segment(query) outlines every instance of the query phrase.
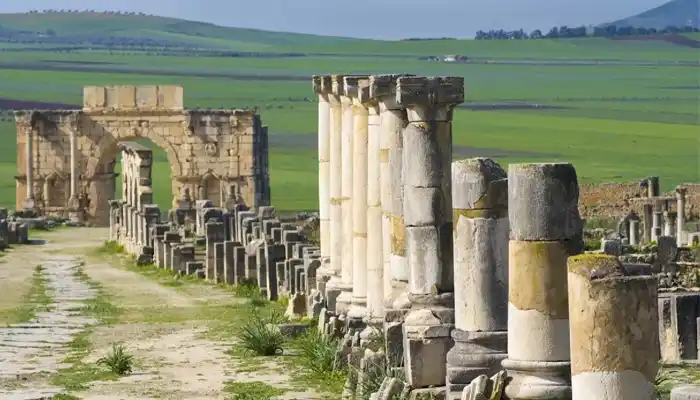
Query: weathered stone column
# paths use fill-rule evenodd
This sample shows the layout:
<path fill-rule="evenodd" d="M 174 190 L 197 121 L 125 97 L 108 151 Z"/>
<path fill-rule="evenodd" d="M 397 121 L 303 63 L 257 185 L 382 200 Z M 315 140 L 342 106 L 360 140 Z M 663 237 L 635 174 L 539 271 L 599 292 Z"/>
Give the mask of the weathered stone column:
<path fill-rule="evenodd" d="M 653 276 L 630 276 L 614 256 L 587 254 L 568 258 L 568 290 L 571 340 L 572 391 L 574 400 L 599 400 L 604 399 L 627 400 L 655 400 L 655 380 L 659 367 L 660 352 L 659 337 L 657 278 Z"/>
<path fill-rule="evenodd" d="M 346 77 L 344 77 L 343 86 L 343 94 L 339 93 L 341 102 L 342 112 L 341 145 L 342 155 L 341 162 L 342 166 L 341 193 L 342 225 L 342 240 L 341 281 L 340 288 L 341 292 L 336 301 L 336 314 L 346 314 L 349 309 L 352 298 L 353 272 L 354 265 L 353 256 L 353 234 L 354 230 L 353 221 L 353 185 L 354 163 L 353 157 L 354 121 L 354 114 L 353 99 L 345 94 Z"/>
<path fill-rule="evenodd" d="M 662 234 L 662 211 L 660 207 L 660 204 L 656 204 L 653 211 L 652 222 L 651 237 L 651 241 L 658 241 L 658 239 Z"/>
<path fill-rule="evenodd" d="M 501 370 L 501 363 L 507 356 L 508 290 L 508 252 L 509 232 L 508 209 L 508 184 L 506 172 L 493 160 L 486 158 L 475 158 L 452 163 L 452 179 L 454 267 L 455 327 L 451 334 L 456 345 L 447 353 L 447 378 L 448 392 L 456 396 L 479 375 L 492 376 Z"/>
<path fill-rule="evenodd" d="M 343 252 L 342 203 L 342 108 L 339 95 L 344 94 L 343 84 L 343 76 L 332 75 L 332 94 L 328 95 L 331 110 L 330 115 L 330 202 L 330 267 L 331 275 L 325 289 L 326 302 L 328 309 L 332 311 L 336 311 L 336 300 L 340 293 Z M 319 276 L 329 275 L 323 267 L 318 272 Z M 317 280 L 322 284 L 324 280 Z"/>
<path fill-rule="evenodd" d="M 382 258 L 384 274 L 383 282 L 385 307 L 391 307 L 398 293 L 394 293 L 392 281 L 399 280 L 408 283 L 408 272 L 405 255 L 405 232 L 403 220 L 403 193 L 401 173 L 403 140 L 402 132 L 408 121 L 405 107 L 396 103 L 396 81 L 399 77 L 408 75 L 379 75 L 370 77 L 369 84 L 369 96 L 378 101 L 380 112 L 379 132 L 380 130 L 380 192 L 382 212 Z"/>
<path fill-rule="evenodd" d="M 381 138 L 380 121 L 380 111 L 378 102 L 370 96 L 370 80 L 360 81 L 359 100 L 367 106 L 369 111 L 368 122 L 367 170 L 367 250 L 365 259 L 367 271 L 366 279 L 367 283 L 367 309 L 366 320 L 369 330 L 364 332 L 363 336 L 366 340 L 374 332 L 372 327 L 382 324 L 384 316 L 384 282 L 383 243 L 384 239 L 381 196 L 380 160 L 381 156 L 380 143 Z"/>
<path fill-rule="evenodd" d="M 572 165 L 567 163 L 546 164 L 510 164 L 508 171 L 508 198 L 510 231 L 509 260 L 508 349 L 508 358 L 501 363 L 511 380 L 505 390 L 506 397 L 513 400 L 534 399 L 571 399 L 569 332 L 566 261 L 569 256 L 580 253 L 583 248 L 582 222 L 578 210 L 579 190 L 576 171 Z"/>
<path fill-rule="evenodd" d="M 76 154 L 77 150 L 76 145 L 76 133 L 71 129 L 70 136 L 70 172 L 71 170 L 70 179 L 70 199 L 76 199 L 77 195 L 77 175 Z"/>
<path fill-rule="evenodd" d="M 404 196 L 403 201 L 403 212 L 406 236 L 406 252 L 409 270 L 409 281 L 407 297 L 412 308 L 404 319 L 403 332 L 405 376 L 408 384 L 414 388 L 445 385 L 446 370 L 445 357 L 452 344 L 449 334 L 454 321 L 452 268 L 451 177 L 452 137 L 451 124 L 453 107 L 464 100 L 463 77 L 426 78 L 422 77 L 401 77 L 397 79 L 396 95 L 397 103 L 406 106 L 409 123 L 403 132 L 403 154 L 402 171 Z M 432 364 L 428 359 L 440 360 Z"/>
<path fill-rule="evenodd" d="M 369 77 L 345 77 L 345 95 L 353 100 L 353 153 L 352 160 L 353 170 L 352 177 L 353 181 L 352 188 L 352 227 L 353 231 L 352 244 L 353 252 L 352 291 L 352 304 L 348 313 L 348 317 L 355 327 L 363 321 L 367 310 L 367 222 L 368 164 L 368 129 L 369 109 L 359 100 L 359 88 L 360 80 L 365 80 Z"/>
<path fill-rule="evenodd" d="M 322 262 L 327 262 L 330 257 L 330 120 L 331 106 L 328 97 L 332 88 L 330 76 L 313 76 L 313 85 L 314 91 L 318 96 L 319 103 L 318 108 L 318 140 L 319 174 L 319 194 L 320 246 Z"/>
<path fill-rule="evenodd" d="M 33 138 L 35 127 L 29 126 L 26 130 L 26 175 L 26 197 L 24 205 L 24 208 L 28 210 L 33 210 L 35 206 L 33 187 L 34 186 L 33 165 Z"/>
<path fill-rule="evenodd" d="M 676 232 L 677 245 L 680 246 L 686 245 L 685 222 L 685 215 L 686 199 L 687 189 L 682 187 L 678 187 L 675 192 L 676 194 L 676 201 L 677 205 L 676 210 L 677 215 Z"/>
<path fill-rule="evenodd" d="M 652 231 L 653 205 L 649 203 L 643 205 L 643 214 L 644 222 L 643 239 L 645 243 L 652 241 L 651 236 L 652 238 Z"/>
<path fill-rule="evenodd" d="M 639 239 L 638 235 L 639 227 L 639 221 L 635 219 L 631 219 L 628 221 L 629 225 L 629 244 L 635 246 L 639 244 Z"/>
<path fill-rule="evenodd" d="M 673 237 L 676 233 L 676 223 L 677 213 L 672 211 L 664 211 L 663 215 L 664 219 L 664 236 Z"/>

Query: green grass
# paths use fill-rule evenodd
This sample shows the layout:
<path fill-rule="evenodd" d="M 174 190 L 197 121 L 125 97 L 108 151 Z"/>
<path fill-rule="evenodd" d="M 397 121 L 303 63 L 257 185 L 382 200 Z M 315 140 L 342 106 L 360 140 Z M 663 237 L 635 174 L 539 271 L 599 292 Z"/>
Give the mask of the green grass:
<path fill-rule="evenodd" d="M 166 57 L 89 52 L 72 54 L 37 52 L 14 53 L 1 63 L 15 63 L 16 69 L 0 69 L 0 98 L 7 98 L 80 104 L 83 85 L 124 84 L 183 84 L 186 107 L 258 108 L 264 123 L 270 126 L 272 147 L 269 155 L 273 205 L 281 211 L 316 210 L 317 206 L 317 152 L 315 144 L 293 146 L 304 135 L 313 135 L 317 128 L 317 111 L 309 79 L 313 73 L 364 73 L 403 72 L 427 75 L 454 75 L 466 77 L 466 105 L 517 102 L 562 107 L 499 111 L 471 111 L 460 107 L 454 114 L 453 145 L 492 149 L 478 154 L 510 154 L 495 158 L 503 164 L 518 162 L 572 161 L 582 182 L 628 181 L 659 174 L 664 190 L 681 183 L 700 181 L 700 138 L 698 125 L 697 67 L 639 65 L 633 60 L 666 61 L 698 60 L 695 50 L 658 41 L 616 41 L 605 39 L 582 39 L 519 41 L 418 41 L 396 42 L 356 40 L 337 42 L 331 39 L 308 44 L 321 52 L 327 43 L 336 55 L 293 58 L 258 58 Z M 464 53 L 487 58 L 526 58 L 535 60 L 618 59 L 626 61 L 618 65 L 527 65 L 434 63 L 415 59 L 418 54 Z M 0 146 L 0 206 L 13 207 L 17 156 L 14 123 L 0 122 L 0 137 L 6 138 Z M 163 151 L 156 148 L 153 170 L 155 201 L 165 210 L 171 207 L 170 171 Z M 301 80 L 244 80 L 235 74 L 282 75 Z M 82 62 L 90 71 L 75 72 L 51 69 Z M 270 46 L 301 46 L 290 39 L 286 42 L 262 38 Z M 124 25 L 135 30 L 143 29 L 164 32 L 161 26 Z M 35 64 L 50 69 L 44 71 L 22 69 L 24 64 Z M 85 22 L 86 27 L 65 25 L 65 29 L 100 29 Z M 164 71 L 197 76 L 159 76 Z M 211 73 L 230 74 L 230 78 L 206 76 Z M 249 44 L 255 41 L 243 35 L 238 40 Z M 92 65 L 91 60 L 115 65 Z M 173 35 L 184 35 L 188 32 L 168 32 Z"/>
<path fill-rule="evenodd" d="M 31 286 L 29 292 L 25 295 L 21 306 L 0 314 L 0 321 L 6 324 L 13 324 L 29 322 L 35 318 L 37 311 L 46 311 L 52 300 L 47 284 L 47 280 L 43 274 L 43 267 L 40 265 L 35 266 L 31 281 Z"/>

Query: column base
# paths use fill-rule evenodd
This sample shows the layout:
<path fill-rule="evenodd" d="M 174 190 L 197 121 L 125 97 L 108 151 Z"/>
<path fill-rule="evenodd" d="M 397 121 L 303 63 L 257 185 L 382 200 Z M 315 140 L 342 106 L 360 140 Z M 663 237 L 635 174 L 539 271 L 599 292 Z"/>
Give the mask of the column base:
<path fill-rule="evenodd" d="M 23 210 L 26 211 L 36 212 L 36 203 L 34 199 L 32 198 L 26 198 L 23 205 Z"/>
<path fill-rule="evenodd" d="M 417 389 L 422 388 L 445 386 L 446 381 L 446 359 L 448 352 L 452 347 L 453 343 L 450 333 L 454 325 L 454 310 L 438 306 L 428 308 L 411 309 L 405 317 L 403 328 L 403 343 L 405 378 L 410 387 Z"/>
<path fill-rule="evenodd" d="M 352 301 L 352 286 L 345 284 L 341 284 L 339 288 L 341 292 L 337 298 L 336 301 L 335 313 L 338 315 L 344 315 L 348 313 L 350 309 Z"/>
<path fill-rule="evenodd" d="M 325 286 L 325 299 L 327 310 L 333 313 L 337 313 L 336 309 L 337 307 L 337 300 L 341 293 L 342 282 L 338 276 L 331 276 Z"/>
<path fill-rule="evenodd" d="M 454 346 L 447 354 L 447 390 L 458 398 L 463 389 L 479 376 L 484 375 L 491 377 L 501 371 L 501 362 L 507 358 L 507 331 L 481 332 L 470 332 L 457 329 L 452 331 L 451 336 L 454 341 Z"/>
<path fill-rule="evenodd" d="M 509 380 L 504 392 L 508 399 L 515 400 L 568 400 L 572 399 L 571 376 L 571 363 L 567 361 L 525 361 L 504 359 L 501 366 L 506 369 Z"/>
<path fill-rule="evenodd" d="M 365 327 L 360 333 L 360 343 L 364 346 L 370 343 L 379 338 L 383 338 L 383 328 L 384 320 L 375 318 L 365 318 L 364 321 Z M 381 350 L 384 350 L 384 342 L 381 345 Z"/>

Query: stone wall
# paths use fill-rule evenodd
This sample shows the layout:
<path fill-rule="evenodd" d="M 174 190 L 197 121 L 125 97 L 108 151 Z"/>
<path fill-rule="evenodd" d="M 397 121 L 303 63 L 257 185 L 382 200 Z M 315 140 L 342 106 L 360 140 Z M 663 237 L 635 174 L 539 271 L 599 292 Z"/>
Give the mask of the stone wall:
<path fill-rule="evenodd" d="M 149 139 L 166 152 L 172 179 L 173 206 L 184 190 L 188 189 L 194 199 L 209 199 L 217 205 L 222 205 L 229 187 L 234 186 L 237 193 L 248 206 L 268 205 L 270 198 L 267 151 L 267 127 L 262 126 L 260 117 L 251 110 L 215 110 L 191 111 L 183 109 L 183 89 L 179 86 L 107 86 L 85 88 L 83 110 L 23 111 L 16 112 L 18 160 L 16 203 L 18 209 L 34 209 L 41 214 L 65 215 L 71 212 L 78 218 L 102 227 L 109 224 L 108 200 L 114 199 L 116 176 L 114 168 L 120 142 L 143 137 Z"/>

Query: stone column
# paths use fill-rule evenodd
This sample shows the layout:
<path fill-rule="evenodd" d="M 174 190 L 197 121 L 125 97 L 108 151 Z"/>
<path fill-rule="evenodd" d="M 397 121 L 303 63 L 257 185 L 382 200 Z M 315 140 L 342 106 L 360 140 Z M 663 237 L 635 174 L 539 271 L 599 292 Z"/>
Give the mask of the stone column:
<path fill-rule="evenodd" d="M 352 282 L 352 303 L 348 315 L 353 328 L 362 323 L 367 311 L 367 227 L 368 161 L 368 127 L 369 112 L 368 107 L 359 100 L 359 85 L 361 80 L 367 80 L 368 77 L 345 77 L 345 94 L 353 100 L 353 136 L 352 141 L 353 145 L 352 168 L 352 227 L 353 231 L 352 242 L 353 255 Z"/>
<path fill-rule="evenodd" d="M 71 202 L 77 198 L 77 176 L 78 174 L 76 162 L 76 154 L 77 150 L 76 145 L 76 133 L 72 129 L 70 132 L 70 192 L 70 196 Z"/>
<path fill-rule="evenodd" d="M 651 241 L 658 241 L 658 239 L 662 234 L 662 212 L 658 203 L 654 208 L 652 216 L 651 239 Z"/>
<path fill-rule="evenodd" d="M 579 190 L 576 171 L 572 165 L 567 163 L 545 164 L 510 164 L 508 171 L 508 197 L 510 232 L 509 257 L 508 357 L 502 364 L 511 380 L 505 390 L 506 397 L 513 400 L 532 399 L 569 399 L 571 395 L 570 375 L 569 324 L 566 263 L 568 257 L 583 251 L 582 224 L 578 211 Z"/>
<path fill-rule="evenodd" d="M 675 193 L 676 191 L 676 199 L 677 205 L 676 210 L 677 216 L 676 231 L 677 245 L 680 246 L 686 245 L 685 230 L 684 231 L 685 223 L 685 215 L 686 199 L 687 189 L 682 187 L 677 187 Z"/>
<path fill-rule="evenodd" d="M 398 280 L 408 283 L 408 272 L 405 255 L 405 233 L 403 219 L 403 192 L 401 176 L 402 152 L 403 145 L 402 132 L 408 121 L 405 107 L 396 103 L 396 81 L 399 77 L 408 75 L 379 75 L 370 77 L 369 84 L 369 96 L 378 101 L 380 113 L 379 131 L 380 137 L 380 192 L 382 212 L 382 258 L 384 274 L 383 281 L 385 307 L 391 307 L 394 300 L 398 293 L 394 293 L 393 281 Z"/>
<path fill-rule="evenodd" d="M 445 357 L 452 344 L 449 334 L 454 321 L 452 263 L 451 180 L 452 135 L 451 124 L 454 106 L 464 100 L 463 77 L 426 78 L 422 77 L 401 77 L 397 79 L 396 94 L 397 103 L 406 106 L 409 123 L 403 132 L 403 154 L 402 171 L 404 196 L 403 201 L 403 212 L 406 236 L 406 252 L 409 271 L 409 281 L 407 297 L 411 309 L 405 318 L 403 329 L 404 359 L 406 381 L 412 388 L 420 388 L 445 385 L 446 372 Z M 428 358 L 442 360 L 436 364 L 424 361 Z"/>
<path fill-rule="evenodd" d="M 30 126 L 26 128 L 26 176 L 26 197 L 24 205 L 24 208 L 28 210 L 33 210 L 35 206 L 33 187 L 34 186 L 33 165 L 34 158 L 33 155 L 33 142 L 34 128 Z"/>
<path fill-rule="evenodd" d="M 331 275 L 325 289 L 326 303 L 329 310 L 335 311 L 337 298 L 340 293 L 343 252 L 342 203 L 342 109 L 339 96 L 344 93 L 343 84 L 343 76 L 333 75 L 332 80 L 332 94 L 328 95 L 331 109 L 330 114 L 330 211 L 330 272 L 321 267 L 318 272 L 319 276 Z M 322 284 L 323 280 L 319 278 L 318 282 Z"/>
<path fill-rule="evenodd" d="M 676 223 L 677 213 L 672 211 L 664 211 L 663 215 L 664 217 L 664 236 L 673 237 L 676 233 Z"/>
<path fill-rule="evenodd" d="M 627 400 L 655 400 L 655 380 L 659 367 L 660 352 L 659 337 L 657 279 L 653 276 L 630 276 L 614 256 L 587 254 L 568 258 L 568 290 L 571 336 L 572 400 L 599 400 L 604 399 Z"/>
<path fill-rule="evenodd" d="M 493 376 L 501 370 L 501 361 L 507 357 L 508 263 L 509 224 L 508 217 L 508 184 L 506 172 L 493 160 L 484 158 L 456 161 L 452 165 L 452 178 L 454 270 L 455 328 L 451 334 L 456 345 L 447 353 L 447 378 L 448 392 L 458 396 L 471 381 L 481 375 Z"/>
<path fill-rule="evenodd" d="M 645 243 L 651 242 L 652 230 L 653 208 L 653 205 L 650 203 L 646 204 L 643 204 L 643 239 Z"/>
<path fill-rule="evenodd" d="M 365 259 L 367 271 L 367 315 L 368 331 L 364 332 L 363 338 L 367 340 L 374 331 L 374 327 L 382 325 L 384 317 L 384 263 L 383 242 L 384 238 L 381 193 L 382 188 L 380 166 L 381 153 L 380 144 L 381 137 L 380 118 L 380 111 L 378 102 L 370 97 L 370 80 L 365 80 L 360 83 L 359 100 L 366 104 L 369 112 L 368 121 L 367 169 L 367 250 Z"/>
<path fill-rule="evenodd" d="M 353 272 L 354 263 L 353 258 L 353 234 L 354 230 L 353 221 L 353 182 L 354 166 L 353 161 L 354 115 L 353 99 L 344 92 L 347 81 L 343 80 L 343 94 L 339 93 L 342 110 L 341 149 L 342 153 L 341 162 L 342 177 L 341 182 L 342 237 L 341 281 L 340 286 L 341 292 L 336 301 L 336 314 L 346 314 L 349 309 L 352 298 Z"/>
<path fill-rule="evenodd" d="M 320 245 L 321 255 L 323 262 L 327 262 L 330 257 L 330 120 L 331 106 L 329 100 L 329 93 L 332 87 L 331 83 L 330 76 L 313 76 L 313 83 L 314 92 L 318 95 L 319 104 L 318 109 L 318 140 L 319 174 L 319 195 Z"/>
<path fill-rule="evenodd" d="M 629 225 L 629 244 L 635 246 L 639 244 L 638 232 L 639 230 L 639 221 L 635 219 L 631 219 L 628 221 Z"/>

